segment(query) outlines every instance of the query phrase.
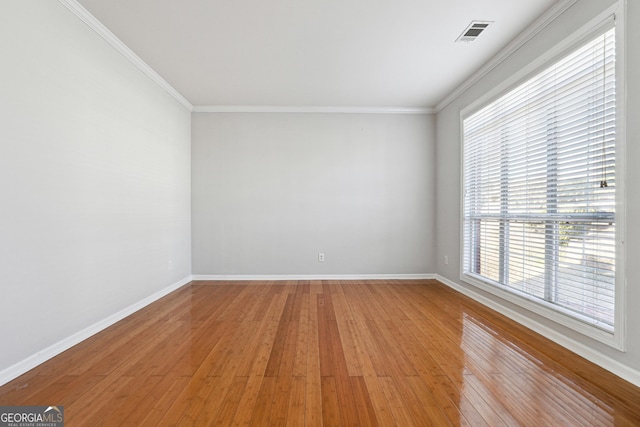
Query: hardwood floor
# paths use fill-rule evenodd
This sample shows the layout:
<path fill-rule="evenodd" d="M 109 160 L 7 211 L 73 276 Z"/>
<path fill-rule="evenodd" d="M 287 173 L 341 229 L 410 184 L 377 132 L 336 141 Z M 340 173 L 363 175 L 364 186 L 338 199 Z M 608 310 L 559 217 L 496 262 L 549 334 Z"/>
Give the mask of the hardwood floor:
<path fill-rule="evenodd" d="M 0 405 L 64 405 L 66 426 L 262 425 L 313 426 L 501 426 L 591 426 L 640 425 L 640 389 L 616 377 L 530 331 L 434 281 L 279 282 L 250 283 L 193 282 L 0 388 Z"/>

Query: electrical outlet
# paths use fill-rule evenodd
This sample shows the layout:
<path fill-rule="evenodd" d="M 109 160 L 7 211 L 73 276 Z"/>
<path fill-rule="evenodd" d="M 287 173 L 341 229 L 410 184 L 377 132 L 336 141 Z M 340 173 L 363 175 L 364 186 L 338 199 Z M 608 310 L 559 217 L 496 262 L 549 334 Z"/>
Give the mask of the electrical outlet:
<path fill-rule="evenodd" d="M 319 253 L 318 256 L 318 262 L 324 262 L 325 260 L 325 254 L 323 253 Z"/>
<path fill-rule="evenodd" d="M 173 264 L 172 260 L 169 260 L 168 263 L 168 270 L 172 270 L 173 268 Z"/>
<path fill-rule="evenodd" d="M 447 265 L 448 265 L 449 261 L 449 259 L 447 255 L 445 255 L 444 258 L 444 264 Z"/>

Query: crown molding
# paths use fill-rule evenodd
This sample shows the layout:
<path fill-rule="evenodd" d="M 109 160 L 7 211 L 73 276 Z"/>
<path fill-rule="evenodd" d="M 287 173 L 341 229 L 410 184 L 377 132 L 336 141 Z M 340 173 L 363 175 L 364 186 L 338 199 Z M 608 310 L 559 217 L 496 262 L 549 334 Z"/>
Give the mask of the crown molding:
<path fill-rule="evenodd" d="M 525 44 L 577 2 L 579 0 L 562 0 L 548 10 L 521 33 L 496 55 L 486 63 L 459 86 L 436 105 L 433 112 L 438 113 L 481 79 L 516 52 Z"/>
<path fill-rule="evenodd" d="M 183 106 L 191 112 L 194 106 L 176 90 L 119 39 L 81 5 L 75 0 L 57 0 L 64 6 L 100 36 L 120 53 L 135 66 Z"/>
<path fill-rule="evenodd" d="M 502 50 L 434 107 L 353 107 L 323 106 L 241 106 L 219 105 L 200 105 L 194 106 L 129 48 L 108 29 L 75 0 L 57 0 L 119 52 L 135 66 L 188 110 L 193 112 L 212 113 L 282 113 L 349 114 L 420 114 L 425 115 L 436 114 L 503 62 L 563 13 L 579 0 L 561 0 L 538 19 Z"/>
<path fill-rule="evenodd" d="M 192 111 L 198 113 L 304 113 L 327 114 L 337 113 L 340 114 L 421 114 L 426 115 L 431 114 L 435 114 L 435 109 L 428 107 L 424 108 L 396 107 L 358 107 L 320 106 L 239 106 L 217 105 L 198 105 L 193 107 Z"/>

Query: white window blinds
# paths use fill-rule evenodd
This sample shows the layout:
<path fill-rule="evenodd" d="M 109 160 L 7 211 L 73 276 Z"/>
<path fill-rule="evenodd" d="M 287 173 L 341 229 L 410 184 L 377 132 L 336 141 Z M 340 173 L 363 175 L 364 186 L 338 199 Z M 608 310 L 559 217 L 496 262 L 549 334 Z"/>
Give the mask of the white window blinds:
<path fill-rule="evenodd" d="M 463 119 L 463 276 L 499 287 L 608 331 L 613 331 L 615 302 L 615 193 L 616 183 L 615 152 L 616 134 L 615 65 L 615 30 L 610 28 L 480 110 Z"/>

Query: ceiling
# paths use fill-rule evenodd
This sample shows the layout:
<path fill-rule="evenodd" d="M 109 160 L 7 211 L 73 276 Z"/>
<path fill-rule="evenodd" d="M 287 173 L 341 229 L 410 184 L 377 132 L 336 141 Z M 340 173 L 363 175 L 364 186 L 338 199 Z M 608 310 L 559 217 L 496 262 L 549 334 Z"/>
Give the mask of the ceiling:
<path fill-rule="evenodd" d="M 212 0 L 79 0 L 77 1 L 194 106 L 258 106 L 271 107 L 294 106 L 304 107 L 421 108 L 434 107 L 554 4 L 556 0 Z M 454 42 L 472 20 L 494 21 L 475 41 L 468 43 Z"/>

